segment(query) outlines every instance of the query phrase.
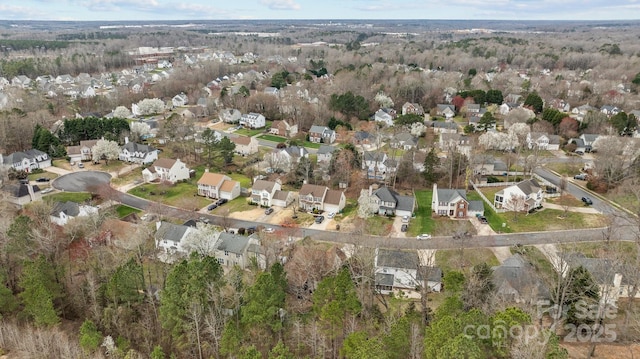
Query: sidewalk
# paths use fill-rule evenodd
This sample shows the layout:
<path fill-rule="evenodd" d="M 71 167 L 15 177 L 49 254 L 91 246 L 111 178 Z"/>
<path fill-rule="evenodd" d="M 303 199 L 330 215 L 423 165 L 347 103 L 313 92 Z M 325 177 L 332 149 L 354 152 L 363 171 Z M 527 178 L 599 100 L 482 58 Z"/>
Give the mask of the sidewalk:
<path fill-rule="evenodd" d="M 585 213 L 592 214 L 600 214 L 600 212 L 594 208 L 584 206 L 586 207 L 568 207 L 567 210 L 569 212 Z M 543 205 L 544 208 L 555 209 L 564 211 L 565 207 L 561 205 L 551 203 L 547 202 L 544 202 Z"/>

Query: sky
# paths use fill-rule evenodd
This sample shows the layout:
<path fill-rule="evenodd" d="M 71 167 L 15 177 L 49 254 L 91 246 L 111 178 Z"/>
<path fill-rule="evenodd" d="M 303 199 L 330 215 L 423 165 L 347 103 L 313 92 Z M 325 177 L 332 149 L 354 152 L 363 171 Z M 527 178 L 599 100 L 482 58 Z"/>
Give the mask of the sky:
<path fill-rule="evenodd" d="M 545 20 L 640 20 L 640 0 L 367 0 L 144 0 L 0 0 L 0 20 L 73 20 L 77 21 L 154 20 L 205 20 L 258 19 L 446 19 Z"/>

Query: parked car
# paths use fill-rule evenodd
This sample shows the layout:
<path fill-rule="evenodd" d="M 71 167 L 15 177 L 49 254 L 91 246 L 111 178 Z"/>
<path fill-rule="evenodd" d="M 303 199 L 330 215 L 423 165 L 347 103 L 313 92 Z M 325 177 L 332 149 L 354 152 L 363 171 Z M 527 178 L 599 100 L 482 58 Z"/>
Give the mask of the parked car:
<path fill-rule="evenodd" d="M 327 218 L 330 219 L 331 219 L 335 217 L 335 212 L 330 212 L 329 214 L 328 212 Z"/>
<path fill-rule="evenodd" d="M 402 222 L 404 223 L 408 223 L 409 221 L 409 217 L 410 216 L 406 215 L 402 217 Z"/>
<path fill-rule="evenodd" d="M 408 225 L 406 224 L 402 224 L 401 228 L 401 232 L 407 232 L 408 228 Z"/>
<path fill-rule="evenodd" d="M 267 233 L 273 233 L 275 232 L 274 228 L 270 227 L 268 227 L 264 229 L 264 232 Z"/>
<path fill-rule="evenodd" d="M 250 235 L 256 232 L 256 227 L 248 227 L 246 230 L 246 234 L 249 235 Z"/>
<path fill-rule="evenodd" d="M 270 207 L 266 209 L 265 210 L 265 215 L 269 215 L 274 212 L 274 209 Z"/>
<path fill-rule="evenodd" d="M 479 216 L 477 217 L 480 222 L 480 223 L 484 224 L 488 224 L 488 221 L 486 217 L 484 216 Z"/>
<path fill-rule="evenodd" d="M 45 177 L 41 177 L 37 179 L 36 178 L 36 182 L 49 182 L 50 180 L 49 178 Z"/>
<path fill-rule="evenodd" d="M 50 187 L 48 187 L 41 191 L 41 194 L 46 194 L 52 192 L 54 189 Z"/>
<path fill-rule="evenodd" d="M 431 237 L 431 235 L 429 234 L 421 234 L 416 237 L 418 241 L 419 240 L 423 240 L 430 239 Z"/>
<path fill-rule="evenodd" d="M 324 216 L 320 215 L 322 216 L 317 216 L 315 219 L 315 223 L 319 224 L 323 222 L 324 220 Z"/>
<path fill-rule="evenodd" d="M 587 205 L 591 205 L 593 204 L 592 200 L 588 197 L 582 197 L 582 202 L 586 203 L 584 204 Z"/>
<path fill-rule="evenodd" d="M 217 208 L 219 206 L 215 203 L 211 204 L 207 207 L 207 210 L 211 211 Z"/>
<path fill-rule="evenodd" d="M 224 204 L 228 202 L 228 199 L 224 198 L 222 198 L 217 201 L 221 204 L 220 205 Z"/>
<path fill-rule="evenodd" d="M 78 163 L 78 168 L 84 168 L 84 164 L 82 163 Z"/>
<path fill-rule="evenodd" d="M 581 173 L 576 175 L 575 174 L 574 179 L 581 180 L 586 180 L 587 178 L 587 174 L 583 173 Z"/>

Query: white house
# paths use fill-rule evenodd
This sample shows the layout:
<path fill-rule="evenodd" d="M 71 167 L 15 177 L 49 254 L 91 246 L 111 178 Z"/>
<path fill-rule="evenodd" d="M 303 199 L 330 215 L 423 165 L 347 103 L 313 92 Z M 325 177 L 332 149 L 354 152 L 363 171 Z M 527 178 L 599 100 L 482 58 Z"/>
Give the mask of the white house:
<path fill-rule="evenodd" d="M 32 149 L 24 152 L 16 152 L 6 156 L 0 155 L 0 166 L 8 167 L 12 167 L 18 171 L 30 172 L 36 169 L 43 169 L 51 166 L 51 160 L 47 153 L 41 151 L 36 149 Z"/>
<path fill-rule="evenodd" d="M 251 189 L 251 195 L 250 200 L 254 203 L 264 206 L 269 207 L 273 205 L 273 199 L 277 191 L 281 191 L 281 184 L 275 181 L 257 180 L 253 185 Z"/>
<path fill-rule="evenodd" d="M 186 94 L 182 93 L 180 93 L 172 98 L 171 102 L 173 107 L 180 107 L 184 106 L 188 104 L 188 98 Z"/>
<path fill-rule="evenodd" d="M 125 137 L 125 145 L 121 149 L 119 156 L 119 160 L 123 161 L 136 163 L 141 164 L 147 164 L 152 163 L 158 159 L 158 151 L 151 146 L 130 142 Z"/>
<path fill-rule="evenodd" d="M 526 142 L 529 149 L 537 148 L 542 150 L 546 150 L 553 151 L 559 150 L 560 146 L 560 136 L 554 135 L 550 135 L 543 133 L 539 133 L 531 132 L 527 134 Z"/>
<path fill-rule="evenodd" d="M 238 136 L 236 137 L 229 137 L 231 141 L 235 144 L 235 150 L 234 148 L 235 153 L 239 154 L 243 156 L 249 155 L 253 154 L 258 153 L 258 148 L 259 144 L 257 139 L 253 137 L 243 136 Z"/>
<path fill-rule="evenodd" d="M 248 236 L 223 232 L 222 231 L 216 244 L 215 257 L 222 266 L 231 267 L 237 266 L 242 269 L 248 268 L 252 263 L 255 260 L 259 268 L 265 268 L 266 262 L 260 246 L 260 239 L 254 234 Z"/>
<path fill-rule="evenodd" d="M 406 115 L 411 114 L 418 115 L 422 116 L 424 114 L 424 110 L 422 106 L 420 104 L 416 103 L 412 103 L 406 102 L 402 107 L 402 115 Z"/>
<path fill-rule="evenodd" d="M 171 183 L 175 183 L 179 181 L 189 179 L 189 168 L 182 162 L 178 159 L 171 159 L 164 158 L 156 160 L 150 167 L 144 169 L 142 172 L 143 177 L 146 182 L 161 181 L 166 181 Z"/>
<path fill-rule="evenodd" d="M 418 288 L 426 284 L 429 291 L 436 292 L 440 292 L 442 288 L 442 272 L 440 268 L 422 264 L 416 251 L 393 250 L 380 248 L 376 248 L 374 261 L 375 275 L 375 286 L 378 291 L 383 294 L 389 294 L 398 291 L 403 291 L 411 293 L 416 292 Z M 415 293 L 416 297 L 420 293 Z"/>
<path fill-rule="evenodd" d="M 450 119 L 454 117 L 455 115 L 455 106 L 450 104 L 437 104 L 436 111 L 436 115 L 440 116 L 444 116 L 446 119 Z"/>
<path fill-rule="evenodd" d="M 494 206 L 497 208 L 503 208 L 512 211 L 527 211 L 541 207 L 542 199 L 542 190 L 540 185 L 533 179 L 529 179 L 503 189 L 496 193 L 494 199 Z"/>
<path fill-rule="evenodd" d="M 411 134 L 407 132 L 402 132 L 391 138 L 389 143 L 392 148 L 397 148 L 405 150 L 410 150 L 417 147 L 418 141 L 416 137 Z"/>
<path fill-rule="evenodd" d="M 272 171 L 280 170 L 287 171 L 291 170 L 298 162 L 299 164 L 301 158 L 309 158 L 309 152 L 304 147 L 294 146 L 284 148 L 280 149 L 275 149 L 271 152 L 265 155 L 265 160 L 267 164 Z"/>
<path fill-rule="evenodd" d="M 382 215 L 412 216 L 415 209 L 416 203 L 415 197 L 411 196 L 403 196 L 385 186 L 374 190 L 370 185 L 369 190 L 369 194 L 377 207 L 377 214 Z"/>
<path fill-rule="evenodd" d="M 247 114 L 243 114 L 241 117 L 240 121 L 239 121 L 241 125 L 254 129 L 263 128 L 266 126 L 266 121 L 265 117 L 261 114 L 255 113 L 249 113 Z"/>
<path fill-rule="evenodd" d="M 378 152 L 367 152 L 369 151 L 363 153 L 362 169 L 367 171 L 367 178 L 383 180 L 387 178 L 396 171 L 397 167 L 397 161 L 387 156 L 386 153 Z"/>
<path fill-rule="evenodd" d="M 187 242 L 185 240 L 190 234 L 198 230 L 194 227 L 174 224 L 169 222 L 161 221 L 163 222 L 156 222 L 156 232 L 154 237 L 155 239 L 156 248 L 162 249 L 167 253 L 179 253 L 188 254 L 188 250 L 182 246 Z"/>
<path fill-rule="evenodd" d="M 198 195 L 216 199 L 222 198 L 224 199 L 231 200 L 237 198 L 240 194 L 241 190 L 239 182 L 233 180 L 226 175 L 208 172 L 205 172 L 197 182 L 198 190 Z"/>
<path fill-rule="evenodd" d="M 223 109 L 219 114 L 219 116 L 220 120 L 226 123 L 237 123 L 241 120 L 242 115 L 240 111 L 236 109 Z"/>
<path fill-rule="evenodd" d="M 98 208 L 96 207 L 85 205 L 81 205 L 74 202 L 68 201 L 63 203 L 61 202 L 56 202 L 54 205 L 50 215 L 50 220 L 54 223 L 60 226 L 65 226 L 68 222 L 74 218 L 81 217 L 87 217 L 91 215 L 98 214 Z"/>
<path fill-rule="evenodd" d="M 394 117 L 383 109 L 379 109 L 379 110 L 375 112 L 373 117 L 375 122 L 379 122 L 384 124 L 387 126 L 393 126 L 393 121 Z"/>
<path fill-rule="evenodd" d="M 434 182 L 431 208 L 433 212 L 441 216 L 447 216 L 453 218 L 468 218 L 469 202 L 467 199 L 465 191 L 461 189 L 439 189 Z"/>
<path fill-rule="evenodd" d="M 317 151 L 317 162 L 320 163 L 330 163 L 331 160 L 333 156 L 333 154 L 336 150 L 336 147 L 322 144 L 320 147 Z"/>

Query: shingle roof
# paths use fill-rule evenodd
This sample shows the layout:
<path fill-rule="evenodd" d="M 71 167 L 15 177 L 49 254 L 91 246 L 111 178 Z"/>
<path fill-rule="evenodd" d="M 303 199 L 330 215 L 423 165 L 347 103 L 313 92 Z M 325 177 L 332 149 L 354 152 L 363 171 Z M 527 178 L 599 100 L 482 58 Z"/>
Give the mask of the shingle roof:
<path fill-rule="evenodd" d="M 242 254 L 246 249 L 249 243 L 251 236 L 247 236 L 235 234 L 233 234 L 226 232 L 222 232 L 220 235 L 219 240 L 217 245 L 217 249 L 221 251 L 227 251 L 231 253 L 238 254 Z"/>
<path fill-rule="evenodd" d="M 153 163 L 153 167 L 165 168 L 168 169 L 172 168 L 175 164 L 177 160 L 174 159 L 162 158 L 157 160 Z"/>
<path fill-rule="evenodd" d="M 22 197 L 29 196 L 29 191 L 28 186 L 30 185 L 24 184 L 8 184 L 10 185 L 5 185 L 2 189 L 3 191 L 7 193 L 11 196 L 18 198 Z M 34 185 L 33 188 L 34 193 L 40 191 L 40 188 L 36 185 Z"/>
<path fill-rule="evenodd" d="M 415 198 L 412 196 L 401 196 L 401 195 L 396 197 L 397 199 L 396 209 L 398 210 L 405 211 L 409 211 L 413 212 L 415 208 Z"/>
<path fill-rule="evenodd" d="M 313 197 L 317 197 L 322 198 L 328 188 L 326 186 L 307 184 L 303 184 L 299 192 L 300 197 L 301 196 L 305 196 L 309 194 L 313 194 Z"/>
<path fill-rule="evenodd" d="M 68 201 L 63 203 L 61 202 L 56 202 L 52 209 L 51 215 L 55 217 L 59 217 L 61 213 L 65 213 L 67 216 L 74 217 L 78 216 L 80 209 L 78 203 Z"/>
<path fill-rule="evenodd" d="M 528 195 L 531 194 L 538 192 L 540 190 L 540 186 L 534 179 L 530 179 L 518 183 L 518 184 L 515 185 L 522 190 L 522 192 Z"/>
<path fill-rule="evenodd" d="M 176 242 L 180 242 L 185 235 L 189 227 L 184 225 L 178 225 L 168 222 L 163 221 L 157 231 L 155 237 L 158 239 L 170 240 Z"/>
<path fill-rule="evenodd" d="M 398 193 L 392 190 L 387 187 L 381 187 L 373 192 L 373 196 L 374 195 L 384 202 L 389 202 L 396 203 L 397 199 Z"/>
<path fill-rule="evenodd" d="M 238 182 L 233 180 L 225 180 L 221 186 L 220 189 L 220 191 L 225 192 L 231 192 Z"/>
<path fill-rule="evenodd" d="M 500 266 L 493 267 L 493 281 L 497 288 L 497 293 L 503 295 L 524 297 L 526 298 L 534 295 L 538 298 L 549 298 L 549 293 L 548 289 L 537 275 L 532 265 L 523 259 L 518 253 L 506 259 Z"/>
<path fill-rule="evenodd" d="M 251 138 L 247 136 L 239 136 L 231 138 L 230 138 L 232 142 L 236 143 L 237 144 L 245 146 L 250 144 L 251 142 Z"/>
<path fill-rule="evenodd" d="M 327 204 L 338 205 L 342 196 L 343 192 L 338 190 L 328 190 L 325 199 L 324 203 Z"/>
<path fill-rule="evenodd" d="M 461 189 L 442 189 L 438 188 L 437 191 L 438 201 L 441 202 L 451 203 L 453 199 L 454 199 L 458 196 L 462 197 L 464 200 L 468 202 L 465 191 Z"/>
<path fill-rule="evenodd" d="M 127 142 L 123 147 L 123 149 L 125 149 L 130 152 L 135 152 L 148 153 L 156 150 L 152 147 L 147 145 L 142 144 L 138 144 L 134 142 Z"/>
<path fill-rule="evenodd" d="M 207 172 L 206 171 L 198 181 L 197 183 L 200 184 L 212 186 L 217 186 L 224 180 L 226 176 L 222 174 Z"/>
<path fill-rule="evenodd" d="M 286 191 L 276 190 L 273 196 L 273 197 L 274 198 L 272 199 L 286 201 L 290 194 L 290 191 Z"/>
<path fill-rule="evenodd" d="M 471 200 L 473 201 L 469 201 L 468 210 L 474 212 L 483 212 L 484 210 L 484 202 L 480 200 Z"/>
<path fill-rule="evenodd" d="M 377 255 L 377 261 L 376 263 L 378 267 L 403 268 L 410 269 L 416 269 L 420 263 L 419 257 L 416 251 L 411 251 L 395 250 L 385 249 L 379 248 Z"/>
<path fill-rule="evenodd" d="M 323 145 L 325 144 L 321 145 L 317 152 L 317 154 L 329 154 L 334 152 L 335 150 L 336 152 L 336 148 L 335 146 Z"/>
<path fill-rule="evenodd" d="M 265 190 L 270 193 L 271 193 L 273 188 L 276 184 L 276 182 L 272 181 L 262 180 L 258 180 L 252 185 L 252 190 L 260 191 Z"/>

